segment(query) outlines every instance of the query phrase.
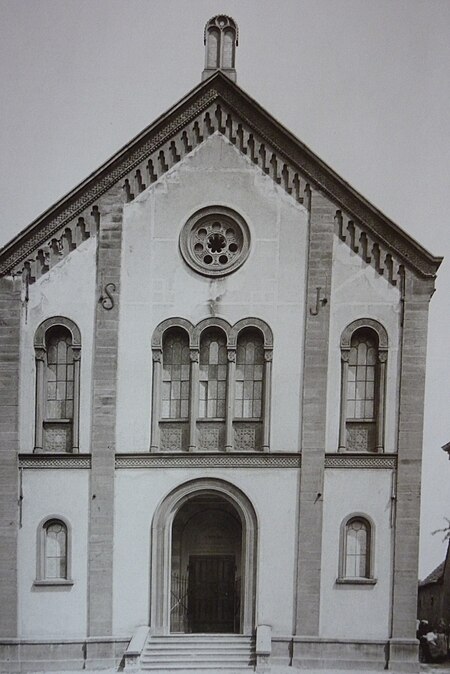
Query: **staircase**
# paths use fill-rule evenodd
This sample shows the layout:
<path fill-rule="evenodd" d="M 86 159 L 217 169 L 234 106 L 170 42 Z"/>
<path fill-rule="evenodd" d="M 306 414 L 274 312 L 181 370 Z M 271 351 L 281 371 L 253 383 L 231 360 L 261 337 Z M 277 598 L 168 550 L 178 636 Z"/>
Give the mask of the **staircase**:
<path fill-rule="evenodd" d="M 140 659 L 140 667 L 141 671 L 151 670 L 161 672 L 167 672 L 175 670 L 190 670 L 194 671 L 203 670 L 236 670 L 245 669 L 255 664 L 255 645 L 254 638 L 242 635 L 226 634 L 174 634 L 166 636 L 149 636 L 142 651 Z"/>

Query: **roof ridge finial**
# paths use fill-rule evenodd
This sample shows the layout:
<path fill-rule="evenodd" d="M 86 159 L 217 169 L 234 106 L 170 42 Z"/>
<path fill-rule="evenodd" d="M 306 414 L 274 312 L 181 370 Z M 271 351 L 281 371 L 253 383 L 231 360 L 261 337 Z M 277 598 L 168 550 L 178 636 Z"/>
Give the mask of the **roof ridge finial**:
<path fill-rule="evenodd" d="M 233 81 L 236 82 L 235 58 L 235 51 L 238 44 L 238 28 L 237 24 L 232 17 L 224 14 L 220 14 L 211 18 L 206 24 L 204 31 L 205 57 L 205 67 L 202 74 L 202 80 L 206 79 L 219 69 L 221 71 Z"/>

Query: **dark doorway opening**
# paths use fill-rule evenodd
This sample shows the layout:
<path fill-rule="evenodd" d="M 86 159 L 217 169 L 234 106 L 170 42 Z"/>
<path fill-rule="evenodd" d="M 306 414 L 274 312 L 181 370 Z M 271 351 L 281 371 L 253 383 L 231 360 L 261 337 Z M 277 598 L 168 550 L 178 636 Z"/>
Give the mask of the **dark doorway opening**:
<path fill-rule="evenodd" d="M 236 565 L 234 556 L 214 556 L 192 555 L 189 560 L 188 611 L 188 620 L 192 632 L 234 633 L 236 626 L 236 604 L 237 600 L 236 583 Z"/>
<path fill-rule="evenodd" d="M 240 580 L 241 572 L 242 540 L 242 526 L 237 512 L 229 502 L 219 496 L 204 495 L 195 497 L 184 504 L 175 517 L 172 530 L 171 589 L 171 632 L 198 633 L 239 633 L 241 624 Z"/>

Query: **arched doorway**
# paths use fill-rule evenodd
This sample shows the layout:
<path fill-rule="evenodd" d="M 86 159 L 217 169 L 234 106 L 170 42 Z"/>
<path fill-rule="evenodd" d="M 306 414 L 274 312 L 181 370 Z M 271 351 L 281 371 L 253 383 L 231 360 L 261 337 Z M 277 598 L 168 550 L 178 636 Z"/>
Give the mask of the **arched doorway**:
<path fill-rule="evenodd" d="M 163 634 L 185 632 L 229 633 L 252 634 L 255 624 L 257 522 L 255 512 L 248 498 L 237 487 L 223 480 L 204 478 L 185 483 L 166 496 L 156 511 L 152 527 L 151 627 L 154 634 Z"/>
<path fill-rule="evenodd" d="M 240 590 L 242 527 L 239 516 L 232 504 L 221 495 L 207 493 L 194 496 L 183 504 L 176 514 L 172 528 L 170 595 L 171 600 L 170 613 L 170 632 L 207 633 L 240 633 Z"/>

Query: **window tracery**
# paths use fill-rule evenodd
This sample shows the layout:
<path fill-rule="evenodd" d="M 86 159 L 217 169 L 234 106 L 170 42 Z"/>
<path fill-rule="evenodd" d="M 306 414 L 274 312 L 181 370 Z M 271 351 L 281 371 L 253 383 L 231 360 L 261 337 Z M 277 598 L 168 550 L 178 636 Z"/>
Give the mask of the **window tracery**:
<path fill-rule="evenodd" d="M 153 361 L 152 428 L 151 451 L 227 451 L 268 450 L 270 433 L 270 389 L 273 340 L 270 328 L 258 319 L 245 319 L 231 326 L 221 318 L 206 319 L 195 326 L 184 319 L 168 319 L 158 326 L 152 339 Z"/>

